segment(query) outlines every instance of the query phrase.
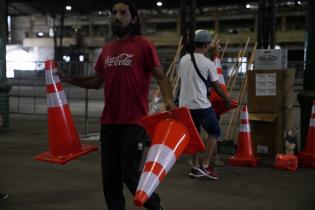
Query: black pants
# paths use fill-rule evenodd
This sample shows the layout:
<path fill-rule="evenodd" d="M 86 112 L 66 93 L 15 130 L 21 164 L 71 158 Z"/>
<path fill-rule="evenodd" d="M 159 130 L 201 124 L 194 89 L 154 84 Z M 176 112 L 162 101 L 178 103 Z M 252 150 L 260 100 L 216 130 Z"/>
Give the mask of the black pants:
<path fill-rule="evenodd" d="M 123 183 L 126 185 L 130 192 L 134 195 L 136 190 L 141 173 L 139 169 L 141 161 L 144 144 L 144 142 L 147 137 L 144 128 L 138 125 L 102 125 L 101 130 L 101 143 L 102 165 L 103 189 L 106 203 L 108 207 L 108 210 L 125 210 L 125 199 L 123 195 Z M 144 205 L 144 207 L 150 210 L 160 210 L 160 197 L 155 193 L 154 193 Z"/>

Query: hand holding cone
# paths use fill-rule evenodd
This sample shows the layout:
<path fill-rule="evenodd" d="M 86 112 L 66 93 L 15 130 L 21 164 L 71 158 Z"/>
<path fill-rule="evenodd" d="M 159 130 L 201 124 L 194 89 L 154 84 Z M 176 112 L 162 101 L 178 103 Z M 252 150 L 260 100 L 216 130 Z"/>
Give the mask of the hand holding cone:
<path fill-rule="evenodd" d="M 183 152 L 189 147 L 189 143 L 193 141 L 197 142 L 196 144 L 192 144 L 192 149 L 188 152 L 199 151 L 200 147 L 204 151 L 204 146 L 193 124 L 188 108 L 181 107 L 172 112 L 166 112 L 150 116 L 144 118 L 142 123 L 151 137 L 152 137 L 152 141 L 140 180 L 136 192 L 134 200 L 135 205 L 140 207 L 145 203 L 152 194 Z"/>
<path fill-rule="evenodd" d="M 224 112 L 228 112 L 230 109 L 228 109 L 225 107 L 225 103 L 223 99 L 214 91 L 211 91 L 210 99 L 209 99 L 216 114 L 220 115 L 226 113 Z M 218 56 L 214 56 L 213 60 L 216 66 L 219 79 L 218 77 L 218 79 L 220 86 L 224 93 L 228 96 L 229 94 L 226 87 L 222 69 L 221 64 L 220 58 Z M 231 109 L 232 109 L 237 107 L 238 105 L 237 101 L 235 100 L 231 100 Z"/>
<path fill-rule="evenodd" d="M 77 158 L 90 152 L 98 150 L 97 148 L 92 146 L 81 145 L 76 129 L 73 122 L 70 110 L 62 85 L 58 76 L 53 74 L 57 71 L 55 62 L 51 60 L 45 61 L 45 70 L 46 88 L 47 94 L 48 116 L 48 132 L 49 151 L 40 154 L 35 157 L 36 160 L 46 161 L 54 163 L 64 164 L 69 161 Z"/>

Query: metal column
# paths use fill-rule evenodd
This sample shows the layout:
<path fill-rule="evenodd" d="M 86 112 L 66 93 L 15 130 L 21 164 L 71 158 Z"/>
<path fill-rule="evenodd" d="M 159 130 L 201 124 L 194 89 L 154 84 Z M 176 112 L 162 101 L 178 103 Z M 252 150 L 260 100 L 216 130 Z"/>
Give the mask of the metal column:
<path fill-rule="evenodd" d="M 7 30 L 7 4 L 6 0 L 0 0 L 0 6 L 1 4 L 0 11 L 0 132 L 4 132 L 8 131 L 9 125 L 9 92 L 11 87 L 7 84 L 6 71 L 6 52 Z"/>
<path fill-rule="evenodd" d="M 303 89 L 298 95 L 298 100 L 301 106 L 300 124 L 301 130 L 301 149 L 303 149 L 305 145 L 306 141 L 310 118 L 312 105 L 312 101 L 315 100 L 315 85 L 314 81 L 315 75 L 315 26 L 314 28 L 312 22 L 315 18 L 315 12 L 314 14 L 315 5 L 315 0 L 309 0 L 307 8 L 308 8 L 306 20 L 306 55 L 305 62 L 306 66 L 305 67 L 303 83 Z"/>

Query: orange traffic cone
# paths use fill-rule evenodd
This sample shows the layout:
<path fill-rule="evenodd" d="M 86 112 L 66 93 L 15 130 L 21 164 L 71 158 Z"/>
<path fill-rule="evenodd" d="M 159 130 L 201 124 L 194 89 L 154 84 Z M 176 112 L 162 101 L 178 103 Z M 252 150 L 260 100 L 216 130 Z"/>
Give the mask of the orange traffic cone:
<path fill-rule="evenodd" d="M 188 109 L 184 107 L 181 107 L 172 112 L 165 112 L 145 117 L 142 121 L 143 126 L 145 127 L 150 137 L 153 133 L 152 141 L 141 176 L 139 181 L 134 200 L 135 205 L 141 207 L 152 194 L 183 152 L 187 151 L 190 152 L 204 151 L 205 147 L 195 127 L 194 126 Z M 189 143 L 193 141 L 197 143 L 194 144 Z M 190 144 L 191 148 L 187 150 Z"/>
<path fill-rule="evenodd" d="M 239 135 L 236 155 L 232 156 L 229 160 L 230 165 L 237 166 L 250 166 L 254 167 L 257 166 L 258 158 L 255 157 L 252 145 L 251 132 L 250 128 L 249 121 L 247 106 L 243 106 L 243 110 L 242 110 L 240 126 L 239 131 Z"/>
<path fill-rule="evenodd" d="M 210 97 L 210 101 L 214 110 L 217 115 L 220 115 L 228 111 L 230 111 L 229 110 L 225 108 L 225 105 L 223 99 L 214 91 L 212 91 Z M 220 83 L 221 88 L 226 95 L 228 96 L 229 94 L 226 87 L 222 69 L 220 58 L 216 55 L 213 58 L 213 62 L 215 63 L 217 70 L 219 85 Z M 235 108 L 238 104 L 236 100 L 231 100 L 231 105 L 232 105 L 231 109 Z"/>
<path fill-rule="evenodd" d="M 46 88 L 47 94 L 48 116 L 48 130 L 49 136 L 48 140 L 49 144 L 49 151 L 40 154 L 35 157 L 36 160 L 46 161 L 54 163 L 64 164 L 69 161 L 77 158 L 90 152 L 98 150 L 96 149 L 98 148 L 90 146 L 82 145 L 81 146 L 79 138 L 72 119 L 70 109 L 60 81 L 59 76 L 53 74 L 57 71 L 55 62 L 51 60 L 45 61 L 45 68 Z"/>
<path fill-rule="evenodd" d="M 315 168 L 315 101 L 314 99 L 313 103 L 310 121 L 309 124 L 308 134 L 307 139 L 306 145 L 303 151 L 298 154 L 298 156 L 299 162 L 302 167 L 308 167 Z"/>

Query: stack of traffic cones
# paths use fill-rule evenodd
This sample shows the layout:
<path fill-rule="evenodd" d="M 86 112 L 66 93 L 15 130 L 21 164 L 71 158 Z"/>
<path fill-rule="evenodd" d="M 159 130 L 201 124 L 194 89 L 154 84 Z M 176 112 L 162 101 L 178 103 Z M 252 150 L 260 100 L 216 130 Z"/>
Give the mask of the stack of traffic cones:
<path fill-rule="evenodd" d="M 314 99 L 313 103 L 310 121 L 309 124 L 308 134 L 307 139 L 306 145 L 303 151 L 298 154 L 299 164 L 303 167 L 308 167 L 315 168 L 315 101 Z"/>
<path fill-rule="evenodd" d="M 259 159 L 254 156 L 254 152 L 252 144 L 251 132 L 250 127 L 247 106 L 243 106 L 242 114 L 241 114 L 238 143 L 237 147 L 237 151 L 236 155 L 232 156 L 229 160 L 230 165 L 237 166 L 250 166 L 254 167 L 257 166 L 258 160 Z"/>
<path fill-rule="evenodd" d="M 212 91 L 210 97 L 210 101 L 214 110 L 217 115 L 220 115 L 228 111 L 230 111 L 229 110 L 225 108 L 225 105 L 223 99 L 214 91 Z M 222 69 L 220 58 L 216 55 L 213 57 L 213 61 L 215 64 L 217 69 L 218 79 L 220 86 L 224 93 L 228 96 L 229 96 L 225 82 Z M 236 108 L 238 104 L 236 100 L 232 100 L 231 103 L 232 106 L 231 109 Z"/>
<path fill-rule="evenodd" d="M 135 205 L 141 207 L 149 198 L 173 166 L 180 155 L 186 151 L 192 152 L 193 150 L 198 151 L 203 151 L 205 147 L 200 138 L 196 129 L 193 125 L 193 122 L 187 108 L 183 107 L 171 112 L 166 112 L 145 117 L 142 122 L 143 125 L 146 129 L 148 134 L 152 137 L 152 141 L 138 185 L 135 195 L 134 201 Z M 188 145 L 193 145 L 191 149 L 187 150 Z M 196 144 L 189 144 L 194 141 Z"/>
<path fill-rule="evenodd" d="M 292 154 L 277 154 L 276 157 L 275 161 L 274 166 L 276 169 L 287 169 L 293 171 L 295 171 L 297 168 L 298 164 L 298 160 L 296 156 Z"/>
<path fill-rule="evenodd" d="M 58 75 L 55 75 L 56 69 L 56 65 L 54 61 L 50 60 L 45 62 L 45 68 L 46 88 L 47 94 L 48 116 L 48 131 L 49 137 L 48 141 L 49 145 L 49 151 L 40 154 L 35 157 L 36 160 L 46 161 L 54 163 L 64 164 L 69 161 L 77 158 L 90 152 L 98 150 L 97 148 L 91 146 L 81 145 L 76 129 L 73 122 L 70 110 L 63 88 Z"/>

